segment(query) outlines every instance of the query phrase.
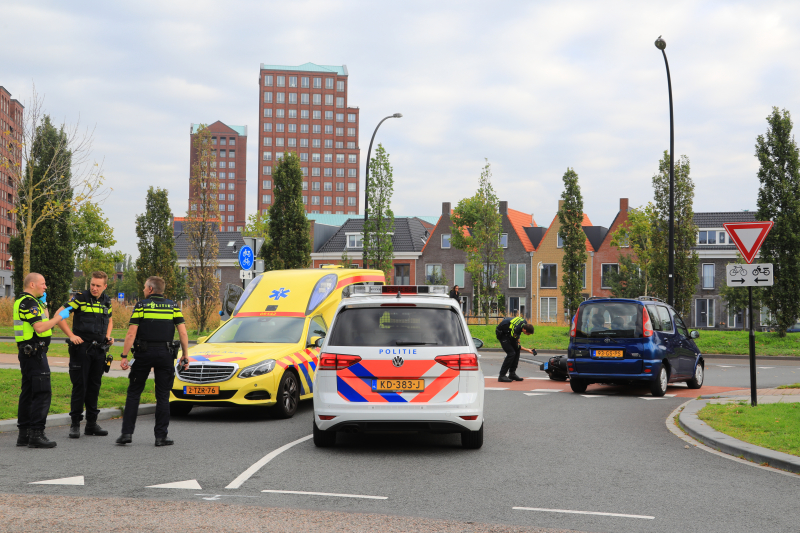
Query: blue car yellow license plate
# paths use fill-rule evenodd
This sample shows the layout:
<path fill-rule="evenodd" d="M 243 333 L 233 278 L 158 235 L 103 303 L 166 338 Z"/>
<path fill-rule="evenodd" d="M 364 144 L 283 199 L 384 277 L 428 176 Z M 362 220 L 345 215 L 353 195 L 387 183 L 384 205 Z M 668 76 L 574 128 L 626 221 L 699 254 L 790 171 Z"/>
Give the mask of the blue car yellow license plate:
<path fill-rule="evenodd" d="M 623 350 L 595 350 L 595 358 L 623 358 Z"/>

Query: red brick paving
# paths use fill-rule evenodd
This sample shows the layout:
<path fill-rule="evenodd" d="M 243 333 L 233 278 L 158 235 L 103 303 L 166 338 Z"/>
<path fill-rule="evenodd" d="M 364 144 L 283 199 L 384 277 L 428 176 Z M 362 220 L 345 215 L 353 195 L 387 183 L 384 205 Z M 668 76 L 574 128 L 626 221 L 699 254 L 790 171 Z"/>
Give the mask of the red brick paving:
<path fill-rule="evenodd" d="M 526 379 L 522 382 L 502 383 L 495 378 L 485 379 L 485 386 L 492 388 L 504 388 L 511 391 L 517 391 L 528 392 L 535 389 L 546 389 L 555 391 L 572 392 L 568 382 L 560 382 L 548 379 Z M 649 388 L 638 386 L 621 386 L 594 384 L 587 388 L 587 394 L 611 394 L 625 396 L 650 396 Z M 695 398 L 700 395 L 715 394 L 741 390 L 740 388 L 732 387 L 704 386 L 700 389 L 689 389 L 683 385 L 670 385 L 666 393 L 676 397 Z"/>

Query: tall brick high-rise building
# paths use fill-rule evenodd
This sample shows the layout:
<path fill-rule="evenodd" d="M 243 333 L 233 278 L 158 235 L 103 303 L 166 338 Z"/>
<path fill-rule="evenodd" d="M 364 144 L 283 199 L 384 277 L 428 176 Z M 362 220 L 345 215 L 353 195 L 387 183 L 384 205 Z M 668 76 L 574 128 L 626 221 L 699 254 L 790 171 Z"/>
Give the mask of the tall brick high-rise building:
<path fill-rule="evenodd" d="M 13 167 L 21 164 L 21 152 L 16 143 L 22 142 L 22 131 L 24 106 L 17 100 L 11 98 L 11 93 L 4 87 L 0 85 L 0 141 L 0 197 L 0 296 L 13 296 L 11 255 L 9 249 L 10 237 L 16 233 L 15 215 L 10 212 L 15 206 L 16 188 L 13 176 L 18 174 Z"/>
<path fill-rule="evenodd" d="M 221 219 L 220 231 L 242 231 L 246 223 L 246 172 L 247 126 L 231 126 L 218 121 L 207 126 L 212 136 L 212 141 L 216 148 L 216 172 L 219 179 L 218 201 Z M 194 149 L 195 136 L 199 128 L 200 124 L 192 124 L 190 139 L 190 171 L 196 159 L 196 153 Z M 189 197 L 190 210 L 192 205 L 196 203 L 195 193 L 190 186 Z"/>
<path fill-rule="evenodd" d="M 335 66 L 307 63 L 299 66 L 261 65 L 259 83 L 260 120 L 259 135 L 260 168 L 258 188 L 258 209 L 265 214 L 273 202 L 272 171 L 276 161 L 286 152 L 298 152 L 304 176 L 303 199 L 308 213 L 357 214 L 359 209 L 359 109 L 348 105 L 348 71 L 345 65 Z"/>

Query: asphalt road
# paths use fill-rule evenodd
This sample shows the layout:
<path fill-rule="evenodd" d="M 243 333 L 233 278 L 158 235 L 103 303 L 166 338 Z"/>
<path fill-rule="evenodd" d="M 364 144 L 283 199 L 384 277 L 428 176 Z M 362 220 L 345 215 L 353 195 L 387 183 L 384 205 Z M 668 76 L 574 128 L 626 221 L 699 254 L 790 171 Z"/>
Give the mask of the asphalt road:
<path fill-rule="evenodd" d="M 800 497 L 800 478 L 744 465 L 686 445 L 666 429 L 665 418 L 687 398 L 676 397 L 648 400 L 644 389 L 615 388 L 608 394 L 572 394 L 566 382 L 559 393 L 534 364 L 521 363 L 519 373 L 526 379 L 524 390 L 487 390 L 485 447 L 478 451 L 461 450 L 458 436 L 341 435 L 335 449 L 316 449 L 309 439 L 287 449 L 234 488 L 225 488 L 268 453 L 311 434 L 312 405 L 306 401 L 292 420 L 274 420 L 261 411 L 237 408 L 197 408 L 186 418 L 173 419 L 169 430 L 177 446 L 153 448 L 153 416 L 140 417 L 133 445 L 123 448 L 112 445 L 122 426 L 120 420 L 105 421 L 110 436 L 66 439 L 67 427 L 48 428 L 48 435 L 60 444 L 50 451 L 14 447 L 15 433 L 0 435 L 0 493 L 91 497 L 142 498 L 156 502 L 183 501 L 209 506 L 228 504 L 240 507 L 244 516 L 255 506 L 309 512 L 352 512 L 395 516 L 397 520 L 437 519 L 485 524 L 601 532 L 664 531 L 706 532 L 797 531 L 797 502 Z M 708 386 L 749 387 L 749 367 L 741 360 L 709 359 L 705 378 Z M 800 362 L 777 361 L 759 365 L 759 387 L 800 382 Z M 481 359 L 486 376 L 495 376 L 503 356 L 489 353 Z M 84 476 L 84 485 L 34 485 L 30 482 Z M 147 488 L 152 485 L 195 480 L 200 489 Z M 308 492 L 380 497 L 384 499 L 267 492 L 263 490 Z M 556 510 L 601 513 L 624 516 L 566 513 Z M 503 386 L 487 378 L 488 387 Z M 677 386 L 667 392 L 689 392 Z"/>

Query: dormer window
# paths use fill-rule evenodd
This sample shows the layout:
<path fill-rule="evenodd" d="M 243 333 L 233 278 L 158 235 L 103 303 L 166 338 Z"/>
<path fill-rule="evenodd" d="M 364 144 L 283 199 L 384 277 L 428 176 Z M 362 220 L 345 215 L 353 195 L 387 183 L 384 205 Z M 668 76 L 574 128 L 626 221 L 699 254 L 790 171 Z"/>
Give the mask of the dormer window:
<path fill-rule="evenodd" d="M 698 244 L 703 245 L 713 245 L 717 244 L 717 231 L 708 231 L 704 230 L 698 232 Z"/>
<path fill-rule="evenodd" d="M 363 234 L 358 233 L 356 234 L 347 234 L 347 248 L 363 248 Z"/>

